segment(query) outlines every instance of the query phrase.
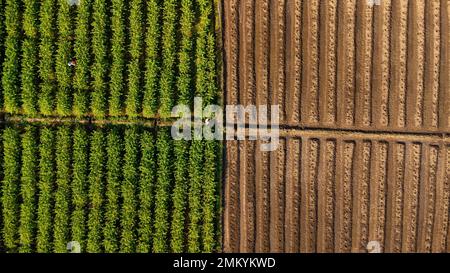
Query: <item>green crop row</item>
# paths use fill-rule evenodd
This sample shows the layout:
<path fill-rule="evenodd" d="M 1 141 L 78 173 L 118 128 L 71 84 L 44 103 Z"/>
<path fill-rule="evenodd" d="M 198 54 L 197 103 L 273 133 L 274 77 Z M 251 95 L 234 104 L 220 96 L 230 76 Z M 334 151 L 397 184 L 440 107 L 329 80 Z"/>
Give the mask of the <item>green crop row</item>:
<path fill-rule="evenodd" d="M 58 84 L 56 95 L 56 111 L 59 116 L 69 116 L 72 111 L 71 107 L 72 101 L 72 94 L 73 90 L 72 81 L 72 70 L 68 65 L 68 61 L 72 58 L 73 52 L 73 44 L 72 40 L 73 34 L 73 20 L 67 20 L 73 15 L 67 2 L 67 0 L 58 0 L 58 14 L 57 18 L 58 36 L 56 58 L 56 70 L 57 86 Z"/>
<path fill-rule="evenodd" d="M 36 241 L 37 252 L 44 253 L 50 252 L 52 249 L 52 233 L 53 211 L 54 198 L 55 166 L 54 162 L 55 158 L 54 148 L 55 138 L 55 134 L 53 130 L 46 128 L 41 130 L 40 136 L 39 155 L 40 153 L 39 172 L 39 178 L 38 187 L 39 191 L 38 196 L 37 223 L 37 237 Z"/>
<path fill-rule="evenodd" d="M 159 48 L 160 48 L 161 27 L 160 24 L 161 16 L 160 0 L 147 0 L 147 28 L 145 44 L 146 42 L 146 61 L 145 82 L 143 102 L 143 117 L 151 117 L 158 113 L 158 95 L 160 68 L 161 61 Z"/>
<path fill-rule="evenodd" d="M 34 244 L 33 238 L 34 239 L 36 230 L 35 217 L 34 213 L 36 208 L 36 202 L 38 161 L 36 155 L 38 152 L 36 139 L 37 137 L 34 127 L 27 127 L 22 139 L 22 156 L 21 175 L 20 188 L 22 200 L 23 200 L 20 209 L 20 219 L 19 236 L 20 252 L 25 253 L 31 252 Z"/>
<path fill-rule="evenodd" d="M 34 115 L 38 112 L 37 105 L 37 92 L 38 88 L 37 83 L 37 72 L 36 64 L 38 61 L 38 51 L 37 46 L 38 36 L 38 24 L 39 2 L 32 0 L 24 0 L 23 27 L 24 36 L 23 40 L 22 49 L 21 86 L 21 97 L 23 105 L 23 110 L 26 115 Z"/>
<path fill-rule="evenodd" d="M 5 0 L 4 16 L 5 32 L 6 36 L 4 41 L 5 47 L 5 58 L 2 67 L 3 71 L 2 76 L 2 83 L 4 100 L 4 108 L 6 112 L 13 113 L 19 112 L 20 102 L 19 88 L 20 82 L 20 38 L 21 29 L 20 26 L 20 14 L 19 10 L 20 6 L 18 0 Z"/>
<path fill-rule="evenodd" d="M 120 214 L 119 209 L 120 187 L 122 176 L 122 170 L 121 172 L 123 147 L 121 140 L 120 132 L 114 128 L 108 135 L 107 144 L 107 180 L 105 194 L 106 201 L 105 204 L 105 227 L 103 231 L 105 252 L 110 253 L 118 252 L 119 248 L 119 216 Z"/>
<path fill-rule="evenodd" d="M 207 0 L 110 0 L 83 0 L 79 6 L 71 7 L 67 0 L 49 0 L 31 1 L 1 0 L 0 5 L 5 1 L 1 16 L 5 18 L 0 24 L 0 63 L 2 71 L 0 107 L 4 112 L 30 116 L 92 117 L 98 119 L 121 116 L 150 118 L 159 117 L 166 118 L 170 116 L 172 108 L 176 103 L 192 105 L 194 95 L 205 96 L 205 102 L 214 102 L 217 97 L 213 1 Z M 70 64 L 75 59 L 76 65 Z"/>
<path fill-rule="evenodd" d="M 69 213 L 70 189 L 71 163 L 70 159 L 71 143 L 71 138 L 70 129 L 62 127 L 57 130 L 56 147 L 56 184 L 54 217 L 54 226 L 53 230 L 54 234 L 54 251 L 58 253 L 62 253 L 66 252 L 66 248 L 69 237 L 69 231 L 70 217 L 68 217 Z"/>
<path fill-rule="evenodd" d="M 141 148 L 140 174 L 138 199 L 139 201 L 139 208 L 138 217 L 139 219 L 137 252 L 146 253 L 151 251 L 153 228 L 153 212 L 152 212 L 154 200 L 155 200 L 154 195 L 155 182 L 157 169 L 156 160 L 156 146 L 154 133 L 146 131 L 142 133 L 140 142 Z"/>
<path fill-rule="evenodd" d="M 123 0 L 112 0 L 111 30 L 111 55 L 112 61 L 110 73 L 110 86 L 109 109 L 109 114 L 112 116 L 120 116 L 122 112 L 121 110 L 123 106 L 122 103 L 125 85 L 124 86 L 125 52 L 124 48 L 125 46 L 125 20 L 124 16 L 125 10 L 125 4 Z"/>
<path fill-rule="evenodd" d="M 5 5 L 4 0 L 0 0 L 0 71 L 4 72 L 3 71 L 4 55 L 4 50 L 5 30 L 5 17 L 4 19 Z M 0 109 L 3 108 L 3 85 L 0 80 Z M 0 241 L 0 245 L 1 247 L 1 243 Z"/>
<path fill-rule="evenodd" d="M 74 49 L 77 61 L 77 64 L 75 68 L 75 72 L 74 85 L 75 89 L 73 107 L 73 113 L 77 116 L 83 116 L 87 114 L 88 108 L 88 91 L 90 87 L 91 52 L 91 37 L 90 32 L 91 12 L 92 0 L 83 0 L 83 4 L 79 6 L 77 13 L 75 33 L 75 40 Z"/>
<path fill-rule="evenodd" d="M 5 249 L 10 252 L 13 252 L 17 251 L 18 245 L 17 241 L 18 237 L 17 229 L 19 221 L 18 216 L 19 209 L 18 196 L 19 189 L 18 189 L 20 174 L 20 155 L 21 151 L 20 146 L 20 138 L 18 132 L 12 129 L 6 129 L 3 134 L 4 152 L 3 160 L 4 164 L 2 187 L 2 215 L 3 224 L 2 229 L 3 241 Z"/>
<path fill-rule="evenodd" d="M 39 30 L 40 34 L 39 57 L 40 61 L 39 66 L 39 74 L 41 83 L 39 97 L 38 101 L 40 112 L 45 115 L 51 115 L 53 111 L 54 105 L 55 73 L 54 65 L 55 65 L 54 55 L 55 47 L 55 0 L 41 0 L 40 16 L 40 23 Z"/>
<path fill-rule="evenodd" d="M 89 210 L 88 217 L 88 227 L 87 250 L 88 252 L 93 253 L 101 252 L 102 248 L 101 244 L 102 240 L 103 210 L 104 197 L 103 193 L 104 189 L 104 166 L 103 161 L 105 157 L 104 144 L 104 136 L 102 131 L 96 131 L 91 135 L 90 158 L 90 170 L 89 175 L 88 206 Z"/>
<path fill-rule="evenodd" d="M 105 0 L 94 0 L 93 7 L 92 37 L 92 48 L 94 60 L 94 63 L 92 67 L 92 77 L 93 81 L 92 86 L 92 93 L 91 110 L 94 116 L 100 118 L 104 117 L 107 111 L 106 90 L 107 86 L 106 79 L 108 67 L 107 56 L 107 37 L 108 33 L 106 31 L 107 19 L 107 5 Z"/>
<path fill-rule="evenodd" d="M 141 101 L 142 80 L 140 74 L 142 70 L 142 65 L 143 33 L 143 16 L 142 12 L 143 2 L 142 0 L 130 0 L 130 16 L 129 21 L 130 37 L 129 54 L 130 58 L 128 64 L 128 91 L 126 99 L 126 113 L 129 117 L 133 118 L 137 117 L 141 107 L 140 103 Z"/>
<path fill-rule="evenodd" d="M 122 231 L 121 238 L 121 243 L 120 252 L 135 252 L 136 236 L 135 228 L 136 226 L 136 207 L 137 209 L 136 194 L 137 182 L 139 179 L 138 165 L 139 159 L 138 160 L 139 148 L 139 134 L 136 128 L 128 128 L 125 133 L 125 147 L 123 177 L 121 188 L 122 197 L 123 201 L 121 210 L 123 217 L 121 217 L 121 227 Z"/>
<path fill-rule="evenodd" d="M 158 167 L 155 191 L 155 214 L 154 227 L 153 250 L 155 253 L 168 252 L 169 215 L 169 201 L 170 197 L 169 190 L 171 178 L 171 168 L 172 164 L 171 151 L 171 140 L 167 129 L 162 129 L 158 131 L 157 143 L 158 159 Z"/>
<path fill-rule="evenodd" d="M 65 252 L 69 241 L 79 241 L 83 252 L 205 252 L 213 252 L 218 244 L 217 228 L 218 212 L 217 204 L 218 171 L 218 144 L 213 141 L 172 141 L 169 128 L 150 129 L 132 126 L 128 127 L 116 126 L 101 128 L 89 128 L 82 126 L 23 127 L 17 126 L 2 130 L 3 163 L 1 184 L 2 232 L 0 237 L 7 252 Z"/>
<path fill-rule="evenodd" d="M 87 218 L 86 210 L 88 197 L 87 185 L 88 177 L 88 157 L 89 144 L 87 131 L 81 128 L 75 128 L 73 136 L 73 161 L 72 165 L 73 173 L 71 187 L 72 203 L 73 209 L 71 215 L 71 221 L 72 233 L 71 239 L 80 243 L 82 249 L 86 249 L 86 234 L 87 228 L 85 223 Z"/>
<path fill-rule="evenodd" d="M 170 117 L 171 112 L 174 102 L 174 94 L 173 90 L 175 90 L 175 75 L 177 47 L 176 39 L 177 19 L 177 10 L 178 0 L 163 0 L 163 21 L 162 25 L 164 30 L 162 36 L 162 60 L 160 82 L 160 105 L 161 103 L 160 114 L 163 117 Z"/>

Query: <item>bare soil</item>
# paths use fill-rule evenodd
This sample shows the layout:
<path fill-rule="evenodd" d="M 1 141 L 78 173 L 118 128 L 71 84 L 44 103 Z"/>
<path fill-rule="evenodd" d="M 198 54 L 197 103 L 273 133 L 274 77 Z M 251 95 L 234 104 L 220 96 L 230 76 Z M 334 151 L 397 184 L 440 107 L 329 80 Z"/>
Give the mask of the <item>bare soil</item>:
<path fill-rule="evenodd" d="M 226 0 L 222 2 L 224 18 L 223 25 L 225 104 L 281 105 L 281 141 L 279 150 L 269 153 L 260 151 L 258 141 L 227 142 L 224 201 L 224 251 L 229 252 L 367 252 L 368 241 L 379 241 L 383 252 L 450 252 L 449 204 L 450 200 L 450 88 L 449 24 L 450 2 L 446 0 L 381 0 L 381 6 L 369 7 L 366 0 L 304 0 Z"/>

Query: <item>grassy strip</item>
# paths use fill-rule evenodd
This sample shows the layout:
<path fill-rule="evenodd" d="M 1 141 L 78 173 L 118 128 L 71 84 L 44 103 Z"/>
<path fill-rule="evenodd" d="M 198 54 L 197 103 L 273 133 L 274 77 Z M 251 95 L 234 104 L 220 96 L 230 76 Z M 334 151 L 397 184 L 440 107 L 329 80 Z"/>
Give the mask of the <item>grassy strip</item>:
<path fill-rule="evenodd" d="M 56 177 L 57 175 L 56 184 L 55 202 L 54 215 L 54 252 L 59 253 L 63 253 L 67 252 L 66 248 L 69 241 L 69 230 L 70 218 L 68 218 L 70 206 L 70 192 L 71 160 L 70 156 L 71 154 L 71 135 L 69 127 L 59 127 L 57 132 L 56 147 Z"/>

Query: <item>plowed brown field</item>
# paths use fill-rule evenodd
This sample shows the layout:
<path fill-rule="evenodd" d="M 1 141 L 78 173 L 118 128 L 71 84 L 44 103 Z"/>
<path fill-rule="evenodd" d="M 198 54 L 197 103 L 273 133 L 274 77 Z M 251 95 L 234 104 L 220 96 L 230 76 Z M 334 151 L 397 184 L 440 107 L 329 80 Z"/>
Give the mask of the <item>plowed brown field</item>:
<path fill-rule="evenodd" d="M 369 6 L 367 0 L 222 0 L 223 26 L 225 104 L 279 104 L 281 108 L 281 145 L 276 152 L 260 152 L 258 141 L 232 141 L 226 143 L 224 204 L 224 251 L 230 252 L 365 252 L 369 241 L 378 241 L 383 252 L 450 252 L 449 206 L 450 200 L 450 33 L 449 26 L 450 0 L 381 0 L 381 6 Z"/>

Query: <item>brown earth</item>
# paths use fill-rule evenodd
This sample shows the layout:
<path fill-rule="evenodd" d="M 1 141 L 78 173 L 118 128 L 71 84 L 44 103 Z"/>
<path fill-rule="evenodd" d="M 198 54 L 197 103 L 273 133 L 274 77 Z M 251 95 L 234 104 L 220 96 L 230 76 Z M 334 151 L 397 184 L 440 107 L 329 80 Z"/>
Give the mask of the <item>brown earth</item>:
<path fill-rule="evenodd" d="M 379 241 L 384 252 L 450 252 L 450 86 L 450 35 L 449 26 L 450 0 L 381 0 L 381 6 L 370 7 L 367 0 L 223 0 L 223 27 L 225 104 L 279 104 L 281 108 L 281 146 L 276 152 L 260 152 L 258 141 L 230 141 L 226 143 L 224 205 L 224 251 L 230 252 L 365 252 L 369 241 Z"/>

